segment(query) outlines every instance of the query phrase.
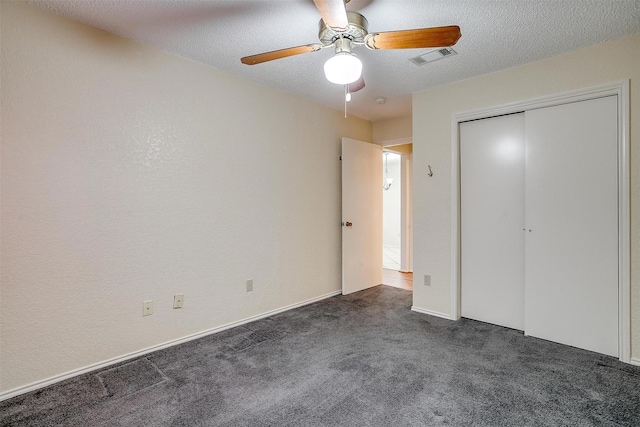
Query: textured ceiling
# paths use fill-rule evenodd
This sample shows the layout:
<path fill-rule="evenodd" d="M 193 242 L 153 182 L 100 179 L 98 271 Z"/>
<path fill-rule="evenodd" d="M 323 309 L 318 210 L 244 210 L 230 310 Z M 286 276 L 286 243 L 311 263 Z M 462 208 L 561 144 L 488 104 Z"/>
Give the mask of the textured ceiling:
<path fill-rule="evenodd" d="M 369 20 L 369 32 L 377 32 L 459 24 L 462 36 L 454 48 L 459 54 L 418 67 L 407 59 L 426 53 L 428 49 L 372 51 L 360 46 L 355 52 L 362 59 L 366 88 L 356 93 L 349 105 L 349 113 L 373 121 L 411 114 L 411 93 L 448 83 L 542 59 L 640 31 L 640 0 L 351 0 L 346 9 L 361 12 Z M 317 42 L 319 15 L 312 0 L 27 0 L 32 4 L 124 37 L 287 91 L 339 110 L 343 108 L 343 87 L 327 82 L 323 73 L 323 64 L 332 54 L 332 48 L 251 66 L 241 64 L 240 57 L 268 51 Z M 382 106 L 373 101 L 380 95 L 388 101 Z"/>

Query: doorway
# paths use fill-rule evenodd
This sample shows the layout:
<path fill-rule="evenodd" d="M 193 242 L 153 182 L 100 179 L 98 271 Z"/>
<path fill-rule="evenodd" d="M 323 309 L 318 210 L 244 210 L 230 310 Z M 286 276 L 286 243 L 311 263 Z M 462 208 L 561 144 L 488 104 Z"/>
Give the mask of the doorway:
<path fill-rule="evenodd" d="M 400 146 L 393 146 L 393 151 L 401 155 L 400 166 L 401 175 L 398 181 L 401 185 L 400 240 L 400 270 L 383 270 L 383 187 L 383 147 L 379 144 L 374 144 L 344 137 L 342 141 L 341 167 L 342 175 L 342 294 L 348 294 L 382 284 L 387 284 L 405 289 L 412 290 L 411 191 L 411 146 L 405 143 Z M 387 273 L 383 279 L 383 272 Z"/>
<path fill-rule="evenodd" d="M 401 271 L 401 213 L 402 209 L 401 202 L 401 192 L 403 184 L 401 178 L 401 155 L 384 149 L 383 154 L 383 269 L 388 270 Z"/>
<path fill-rule="evenodd" d="M 413 289 L 412 265 L 411 206 L 411 178 L 412 146 L 411 142 L 399 144 L 383 145 L 383 162 L 382 166 L 383 174 L 382 186 L 383 200 L 383 283 L 389 285 L 409 290 Z"/>

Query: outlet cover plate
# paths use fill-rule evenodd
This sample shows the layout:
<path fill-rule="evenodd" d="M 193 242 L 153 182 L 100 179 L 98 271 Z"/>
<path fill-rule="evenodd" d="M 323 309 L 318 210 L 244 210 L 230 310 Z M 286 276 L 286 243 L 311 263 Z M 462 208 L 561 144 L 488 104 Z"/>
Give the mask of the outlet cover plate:
<path fill-rule="evenodd" d="M 145 300 L 147 301 L 143 301 L 143 310 L 142 315 L 144 316 L 148 316 L 153 314 L 153 301 L 151 300 Z"/>

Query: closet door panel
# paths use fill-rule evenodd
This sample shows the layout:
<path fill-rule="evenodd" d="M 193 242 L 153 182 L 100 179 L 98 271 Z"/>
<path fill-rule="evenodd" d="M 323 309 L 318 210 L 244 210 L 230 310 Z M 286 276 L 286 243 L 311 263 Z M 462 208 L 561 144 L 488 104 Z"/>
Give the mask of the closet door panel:
<path fill-rule="evenodd" d="M 526 112 L 526 197 L 525 332 L 529 335 L 614 356 L 618 356 L 618 221 L 617 196 L 617 97 L 612 96 Z"/>
<path fill-rule="evenodd" d="M 524 210 L 524 113 L 460 123 L 461 217 L 461 315 L 465 317 L 520 330 L 524 329 L 524 239 L 523 233 Z"/>

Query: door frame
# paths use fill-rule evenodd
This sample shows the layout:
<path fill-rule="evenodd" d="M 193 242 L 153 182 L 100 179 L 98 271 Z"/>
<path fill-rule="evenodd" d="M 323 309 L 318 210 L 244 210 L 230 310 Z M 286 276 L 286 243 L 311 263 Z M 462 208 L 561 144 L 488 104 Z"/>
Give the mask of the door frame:
<path fill-rule="evenodd" d="M 631 359 L 631 344 L 630 243 L 631 230 L 630 217 L 630 167 L 629 144 L 629 79 L 572 91 L 475 110 L 452 114 L 451 127 L 452 172 L 451 181 L 452 204 L 451 217 L 453 226 L 452 231 L 451 275 L 452 279 L 451 306 L 452 319 L 456 320 L 460 319 L 461 279 L 461 266 L 460 257 L 461 249 L 460 226 L 460 160 L 459 123 L 466 121 L 491 117 L 604 97 L 617 94 L 618 106 L 618 281 L 618 344 L 620 361 L 640 365 L 640 361 Z"/>
<path fill-rule="evenodd" d="M 412 191 L 413 189 L 411 180 L 413 163 L 412 153 L 401 154 L 401 246 L 401 272 L 413 272 L 413 244 L 412 231 L 413 227 L 412 218 L 412 204 L 413 198 Z"/>

